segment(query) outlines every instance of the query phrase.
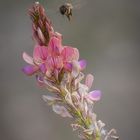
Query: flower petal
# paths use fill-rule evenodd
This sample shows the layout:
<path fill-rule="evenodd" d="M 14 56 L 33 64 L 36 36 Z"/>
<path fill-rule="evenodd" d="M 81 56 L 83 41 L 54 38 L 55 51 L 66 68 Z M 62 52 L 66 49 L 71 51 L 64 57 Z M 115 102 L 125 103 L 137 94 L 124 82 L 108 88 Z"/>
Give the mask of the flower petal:
<path fill-rule="evenodd" d="M 54 112 L 57 114 L 58 114 L 63 117 L 70 117 L 71 118 L 72 117 L 64 106 L 57 105 L 53 105 L 52 107 Z"/>
<path fill-rule="evenodd" d="M 85 130 L 86 129 L 82 126 L 78 124 L 71 124 L 71 126 L 74 132 L 75 131 L 79 129 Z"/>
<path fill-rule="evenodd" d="M 46 60 L 47 56 L 48 56 L 48 52 L 47 47 L 43 46 L 36 46 L 34 49 L 33 56 L 34 60 L 40 63 L 45 60 Z"/>
<path fill-rule="evenodd" d="M 78 62 L 79 61 L 73 61 L 72 64 L 72 72 L 71 73 L 72 77 L 76 78 L 79 74 L 80 72 L 80 66 Z"/>
<path fill-rule="evenodd" d="M 33 75 L 38 69 L 37 67 L 30 65 L 25 66 L 22 70 L 25 74 L 29 75 Z"/>
<path fill-rule="evenodd" d="M 40 70 L 43 72 L 41 73 L 45 73 L 47 69 L 45 63 L 44 63 L 40 65 Z"/>
<path fill-rule="evenodd" d="M 46 79 L 44 79 L 44 82 L 47 87 L 48 88 L 52 90 L 52 92 L 60 93 L 58 92 L 60 92 L 59 88 L 56 87 L 53 82 Z"/>
<path fill-rule="evenodd" d="M 98 120 L 97 124 L 100 130 L 105 126 L 105 122 L 104 124 L 101 120 Z"/>
<path fill-rule="evenodd" d="M 45 38 L 40 28 L 38 26 L 37 30 L 38 36 L 40 40 L 44 43 L 45 43 Z"/>
<path fill-rule="evenodd" d="M 92 74 L 88 74 L 86 77 L 85 84 L 89 89 L 91 88 L 94 78 Z"/>
<path fill-rule="evenodd" d="M 86 60 L 80 60 L 79 63 L 81 70 L 85 69 L 86 67 Z"/>
<path fill-rule="evenodd" d="M 56 101 L 60 101 L 61 99 L 60 98 L 47 95 L 42 95 L 42 97 L 45 102 L 49 101 L 53 101 L 51 102 Z"/>
<path fill-rule="evenodd" d="M 84 78 L 84 75 L 81 71 L 78 76 L 75 80 L 75 85 L 79 84 Z"/>
<path fill-rule="evenodd" d="M 72 95 L 68 92 L 65 97 L 65 99 L 70 105 L 74 106 L 71 96 Z"/>
<path fill-rule="evenodd" d="M 69 63 L 65 63 L 64 66 L 64 68 L 69 71 L 72 71 L 72 64 L 68 62 Z"/>
<path fill-rule="evenodd" d="M 56 36 L 59 40 L 61 44 L 62 37 L 62 34 L 61 34 L 57 32 L 55 32 L 54 36 L 55 34 L 55 38 Z"/>
<path fill-rule="evenodd" d="M 62 55 L 64 61 L 69 62 L 70 61 L 71 62 L 73 60 L 78 60 L 79 58 L 79 53 L 78 49 L 66 46 L 65 46 L 63 50 L 62 51 L 61 55 Z"/>
<path fill-rule="evenodd" d="M 101 91 L 99 90 L 95 90 L 91 92 L 87 95 L 87 99 L 88 98 L 93 101 L 99 101 L 101 97 Z"/>
<path fill-rule="evenodd" d="M 79 50 L 76 48 L 74 48 L 74 60 L 77 60 L 78 62 L 79 56 Z"/>
<path fill-rule="evenodd" d="M 44 79 L 42 76 L 36 75 L 36 79 L 39 86 L 44 87 L 45 86 Z"/>
<path fill-rule="evenodd" d="M 61 49 L 62 51 L 61 38 L 53 37 L 52 37 L 48 45 L 48 51 L 51 56 L 56 56 L 60 55 Z"/>
<path fill-rule="evenodd" d="M 51 71 L 54 70 L 54 61 L 52 56 L 49 56 L 47 59 L 46 63 L 47 69 L 47 71 Z"/>
<path fill-rule="evenodd" d="M 60 56 L 56 56 L 58 57 L 53 58 L 54 66 L 55 69 L 61 70 L 63 66 L 63 62 L 61 57 Z"/>
<path fill-rule="evenodd" d="M 22 56 L 26 63 L 27 62 L 29 64 L 34 65 L 33 60 L 34 59 L 25 52 L 23 52 Z"/>

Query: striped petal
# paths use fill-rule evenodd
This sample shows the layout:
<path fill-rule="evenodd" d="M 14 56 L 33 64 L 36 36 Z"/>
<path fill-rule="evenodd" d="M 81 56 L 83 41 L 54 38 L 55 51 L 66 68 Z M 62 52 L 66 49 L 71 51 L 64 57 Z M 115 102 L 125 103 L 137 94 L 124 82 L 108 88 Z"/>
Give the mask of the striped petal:
<path fill-rule="evenodd" d="M 56 37 L 52 37 L 50 41 L 48 46 L 48 50 L 49 54 L 55 56 L 60 55 L 61 49 L 62 51 L 61 39 Z"/>
<path fill-rule="evenodd" d="M 48 55 L 47 47 L 43 46 L 36 46 L 34 49 L 33 56 L 34 60 L 38 62 L 46 60 L 46 59 Z"/>
<path fill-rule="evenodd" d="M 79 53 L 78 49 L 66 46 L 65 46 L 63 50 L 62 51 L 61 55 L 62 55 L 64 61 L 68 62 L 74 60 L 78 60 L 79 58 Z"/>

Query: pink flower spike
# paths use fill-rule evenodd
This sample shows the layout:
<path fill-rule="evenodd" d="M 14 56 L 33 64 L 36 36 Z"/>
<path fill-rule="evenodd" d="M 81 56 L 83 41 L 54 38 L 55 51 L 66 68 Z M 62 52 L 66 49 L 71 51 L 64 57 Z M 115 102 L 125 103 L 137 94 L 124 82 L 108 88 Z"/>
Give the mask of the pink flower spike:
<path fill-rule="evenodd" d="M 86 67 L 86 63 L 87 65 L 86 60 L 80 60 L 79 63 L 81 70 L 85 69 Z"/>
<path fill-rule="evenodd" d="M 91 88 L 94 78 L 92 74 L 88 74 L 86 77 L 85 84 L 89 89 Z"/>
<path fill-rule="evenodd" d="M 26 63 L 27 62 L 29 64 L 34 65 L 33 60 L 34 59 L 25 52 L 23 52 L 22 56 Z"/>
<path fill-rule="evenodd" d="M 91 92 L 87 95 L 87 99 L 88 98 L 93 101 L 99 101 L 101 97 L 101 91 L 99 90 L 95 90 Z"/>
<path fill-rule="evenodd" d="M 29 65 L 25 66 L 22 70 L 25 74 L 29 75 L 33 75 L 38 69 L 37 67 Z"/>

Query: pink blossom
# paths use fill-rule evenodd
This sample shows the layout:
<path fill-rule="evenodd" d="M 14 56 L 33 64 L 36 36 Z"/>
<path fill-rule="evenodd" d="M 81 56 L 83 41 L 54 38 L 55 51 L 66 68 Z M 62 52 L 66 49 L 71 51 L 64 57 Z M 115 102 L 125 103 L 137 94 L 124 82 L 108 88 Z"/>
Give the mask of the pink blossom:
<path fill-rule="evenodd" d="M 43 73 L 49 72 L 48 73 L 50 74 L 52 72 L 56 72 L 57 70 L 58 74 L 62 69 L 63 67 L 66 70 L 72 70 L 72 65 L 71 65 L 73 61 L 78 61 L 79 57 L 79 53 L 78 49 L 67 46 L 65 46 L 63 47 L 61 43 L 61 38 L 58 34 L 57 36 L 53 36 L 50 40 L 50 41 L 47 47 L 45 46 L 36 45 L 33 52 L 33 58 L 28 55 L 25 53 L 23 53 L 23 58 L 27 63 L 31 64 L 33 69 L 36 68 L 33 72 L 28 72 L 27 68 L 25 66 L 24 71 L 27 75 L 30 75 L 39 70 Z M 79 65 L 80 67 L 80 64 Z M 29 73 L 31 74 L 28 74 Z"/>

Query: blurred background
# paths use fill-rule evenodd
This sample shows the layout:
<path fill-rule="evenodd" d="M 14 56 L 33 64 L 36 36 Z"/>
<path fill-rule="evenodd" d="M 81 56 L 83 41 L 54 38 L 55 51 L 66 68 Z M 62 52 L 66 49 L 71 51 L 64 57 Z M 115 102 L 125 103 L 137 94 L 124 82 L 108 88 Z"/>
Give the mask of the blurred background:
<path fill-rule="evenodd" d="M 84 0 L 87 2 L 77 10 L 73 10 L 73 17 L 71 23 L 57 12 L 57 7 L 67 1 L 63 0 L 41 0 L 48 12 L 48 15 L 51 19 L 54 26 L 55 30 L 63 34 L 63 44 L 79 48 L 80 54 L 80 58 L 87 60 L 88 64 L 87 68 L 84 72 L 85 74 L 90 73 L 94 74 L 95 80 L 92 89 L 100 89 L 102 92 L 102 100 L 96 104 L 95 109 L 99 119 L 106 123 L 108 129 L 116 128 L 121 140 L 140 140 L 140 79 L 140 0 Z M 38 87 L 34 77 L 27 77 L 21 72 L 21 68 L 26 64 L 22 58 L 22 52 L 25 51 L 32 54 L 34 44 L 32 37 L 31 22 L 27 13 L 29 7 L 33 4 L 34 0 L 0 0 L 0 140 L 78 140 L 77 134 L 72 132 L 69 119 L 64 119 L 54 113 L 50 107 L 46 105 L 41 98 L 41 95 L 47 94 L 47 91 Z"/>

